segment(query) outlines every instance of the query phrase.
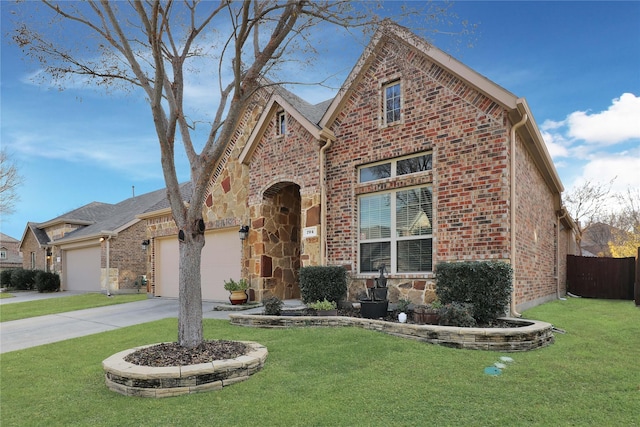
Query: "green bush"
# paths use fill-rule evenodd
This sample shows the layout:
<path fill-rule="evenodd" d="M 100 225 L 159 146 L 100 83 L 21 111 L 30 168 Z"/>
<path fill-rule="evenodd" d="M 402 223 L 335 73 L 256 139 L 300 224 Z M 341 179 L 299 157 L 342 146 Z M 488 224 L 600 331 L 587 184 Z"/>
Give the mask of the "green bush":
<path fill-rule="evenodd" d="M 439 324 L 446 326 L 469 327 L 475 327 L 477 323 L 473 316 L 473 305 L 465 303 L 452 302 L 445 305 L 439 309 L 439 316 L 440 314 Z"/>
<path fill-rule="evenodd" d="M 511 294 L 512 268 L 506 262 L 484 262 L 441 263 L 437 265 L 436 274 L 436 293 L 440 301 L 445 305 L 452 302 L 463 303 L 469 303 L 473 305 L 473 316 L 478 324 L 491 324 L 497 317 L 504 316 L 506 307 L 509 303 Z"/>
<path fill-rule="evenodd" d="M 35 280 L 35 276 L 39 270 L 31 270 L 18 268 L 13 270 L 11 277 L 11 281 L 12 287 L 18 290 L 30 290 L 34 289 Z"/>
<path fill-rule="evenodd" d="M 8 269 L 0 271 L 0 287 L 12 287 L 12 276 L 13 272 L 15 269 L 11 268 L 13 269 Z"/>
<path fill-rule="evenodd" d="M 263 300 L 264 310 L 264 315 L 272 315 L 277 316 L 281 314 L 281 310 L 284 302 L 275 296 L 273 296 Z"/>
<path fill-rule="evenodd" d="M 347 289 L 347 277 L 346 270 L 340 266 L 309 266 L 300 268 L 300 285 L 301 297 L 304 303 L 308 303 L 325 300 L 337 302 L 346 297 Z"/>
<path fill-rule="evenodd" d="M 58 274 L 54 273 L 46 272 L 42 271 L 38 271 L 35 277 L 35 286 L 39 293 L 48 292 L 55 292 L 59 291 L 60 287 L 60 278 Z"/>

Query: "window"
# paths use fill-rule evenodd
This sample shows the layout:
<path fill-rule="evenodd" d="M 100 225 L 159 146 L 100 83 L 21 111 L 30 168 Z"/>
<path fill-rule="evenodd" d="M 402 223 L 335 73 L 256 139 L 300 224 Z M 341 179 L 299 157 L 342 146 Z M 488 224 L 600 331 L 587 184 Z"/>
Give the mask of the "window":
<path fill-rule="evenodd" d="M 2 248 L 1 250 L 0 248 L 0 259 L 7 259 L 7 253 L 6 249 Z"/>
<path fill-rule="evenodd" d="M 427 171 L 432 169 L 432 154 L 428 153 L 387 161 L 359 168 L 359 182 L 362 183 L 387 178 Z"/>
<path fill-rule="evenodd" d="M 359 233 L 360 273 L 377 272 L 381 264 L 385 264 L 391 273 L 411 273 L 432 271 L 432 225 L 433 221 L 432 190 L 430 186 L 423 186 L 361 196 L 359 200 Z"/>
<path fill-rule="evenodd" d="M 35 252 L 31 252 L 30 254 L 31 262 L 31 269 L 35 269 L 36 267 L 36 254 Z"/>
<path fill-rule="evenodd" d="M 385 124 L 390 124 L 399 121 L 401 117 L 401 89 L 400 82 L 396 81 L 383 87 L 384 93 L 383 107 L 384 121 Z"/>
<path fill-rule="evenodd" d="M 277 133 L 279 136 L 287 134 L 286 133 L 286 116 L 284 111 L 283 111 L 279 113 L 278 112 L 277 121 Z"/>

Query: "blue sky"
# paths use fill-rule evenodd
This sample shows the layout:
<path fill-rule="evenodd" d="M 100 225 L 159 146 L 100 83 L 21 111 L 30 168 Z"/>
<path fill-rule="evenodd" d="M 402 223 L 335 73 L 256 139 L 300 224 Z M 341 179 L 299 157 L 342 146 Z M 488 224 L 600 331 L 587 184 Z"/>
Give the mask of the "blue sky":
<path fill-rule="evenodd" d="M 452 9 L 459 17 L 478 26 L 471 38 L 460 39 L 444 34 L 433 36 L 432 43 L 516 95 L 527 99 L 566 190 L 587 179 L 605 182 L 617 176 L 613 189 L 622 192 L 629 186 L 639 187 L 640 153 L 640 2 L 480 2 L 455 2 Z M 30 79 L 38 70 L 37 65 L 24 60 L 19 50 L 5 39 L 14 2 L 2 2 L 1 89 L 0 144 L 9 151 L 25 179 L 15 213 L 0 219 L 0 231 L 20 240 L 27 221 L 42 222 L 93 201 L 116 203 L 132 195 L 132 185 L 139 194 L 164 187 L 159 158 L 159 152 L 149 110 L 141 96 L 116 91 L 110 95 L 78 85 L 64 91 L 36 85 Z M 340 84 L 362 53 L 363 45 L 337 37 L 335 32 L 317 32 L 320 49 L 329 60 L 318 60 L 308 78 L 317 80 L 335 74 L 334 85 Z M 310 102 L 319 102 L 333 96 L 334 90 L 301 85 L 291 89 Z M 189 178 L 183 156 L 179 161 L 181 181 Z M 396 8 L 400 3 L 385 1 L 385 7 Z M 203 92 L 191 99 L 196 102 Z"/>

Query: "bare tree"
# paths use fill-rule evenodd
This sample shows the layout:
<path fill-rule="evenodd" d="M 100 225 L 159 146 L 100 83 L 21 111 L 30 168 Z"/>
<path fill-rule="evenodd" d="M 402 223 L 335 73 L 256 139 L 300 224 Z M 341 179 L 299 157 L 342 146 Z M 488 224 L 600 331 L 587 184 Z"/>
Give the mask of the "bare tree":
<path fill-rule="evenodd" d="M 628 188 L 625 194 L 617 194 L 616 197 L 620 203 L 621 209 L 611 215 L 610 222 L 614 227 L 611 238 L 609 242 L 609 248 L 613 257 L 635 257 L 640 246 L 640 189 L 636 188 Z"/>
<path fill-rule="evenodd" d="M 161 152 L 161 163 L 173 217 L 183 239 L 179 246 L 179 327 L 178 344 L 192 349 L 203 341 L 200 274 L 201 252 L 205 242 L 202 215 L 202 208 L 209 182 L 253 97 L 268 82 L 283 82 L 270 72 L 302 51 L 315 53 L 312 32 L 319 25 L 336 25 L 345 28 L 368 28 L 377 22 L 372 12 L 380 5 L 342 0 L 246 0 L 242 1 L 158 0 L 116 2 L 105 0 L 88 0 L 81 2 L 42 0 L 51 17 L 46 23 L 41 14 L 33 14 L 18 25 L 13 38 L 25 53 L 43 66 L 48 75 L 63 83 L 67 78 L 81 76 L 95 85 L 104 85 L 108 90 L 119 84 L 143 91 L 150 106 Z M 212 100 L 206 133 L 201 131 L 202 119 L 185 108 L 185 76 L 194 71 L 212 73 L 218 98 Z M 176 142 L 183 145 L 190 168 L 191 193 L 187 205 L 181 197 L 175 162 Z M 447 10 L 437 7 L 423 14 L 423 21 L 439 22 Z"/>
<path fill-rule="evenodd" d="M 588 180 L 579 186 L 575 187 L 572 191 L 565 196 L 565 204 L 569 212 L 577 225 L 576 242 L 580 255 L 582 255 L 582 241 L 585 233 L 593 224 L 606 217 L 607 213 L 606 203 L 610 198 L 610 192 L 614 179 L 607 183 L 597 183 Z"/>
<path fill-rule="evenodd" d="M 17 192 L 18 187 L 23 183 L 23 178 L 19 173 L 15 164 L 12 160 L 6 149 L 0 149 L 0 214 L 7 215 L 13 213 L 16 203 L 19 199 L 19 195 Z"/>

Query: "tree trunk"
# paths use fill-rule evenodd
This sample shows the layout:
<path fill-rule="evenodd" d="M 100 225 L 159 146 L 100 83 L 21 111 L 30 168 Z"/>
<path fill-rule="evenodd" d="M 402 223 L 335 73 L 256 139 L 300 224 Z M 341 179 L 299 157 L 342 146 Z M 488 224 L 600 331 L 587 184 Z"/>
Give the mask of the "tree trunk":
<path fill-rule="evenodd" d="M 179 242 L 179 288 L 178 345 L 187 348 L 194 348 L 203 342 L 202 311 L 201 274 L 201 253 L 205 242 L 203 233 L 199 230 L 184 230 L 184 240 Z"/>

